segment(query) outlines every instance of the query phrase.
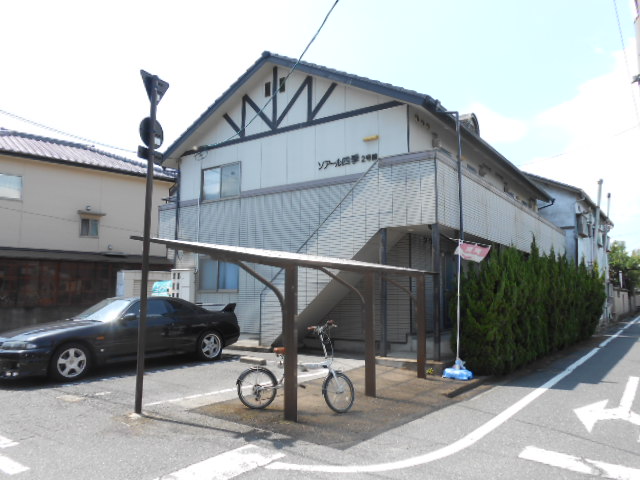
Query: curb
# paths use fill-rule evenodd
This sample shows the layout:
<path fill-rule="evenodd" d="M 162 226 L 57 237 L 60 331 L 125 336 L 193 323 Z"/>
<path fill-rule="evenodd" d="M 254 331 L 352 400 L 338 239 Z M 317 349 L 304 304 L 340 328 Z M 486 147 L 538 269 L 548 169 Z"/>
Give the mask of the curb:
<path fill-rule="evenodd" d="M 266 365 L 267 363 L 266 359 L 258 357 L 246 356 L 241 356 L 239 360 L 241 362 L 256 365 Z"/>
<path fill-rule="evenodd" d="M 459 395 L 467 392 L 488 382 L 491 377 L 477 377 L 470 380 L 464 381 L 464 383 L 458 387 L 444 394 L 449 398 L 453 398 Z"/>

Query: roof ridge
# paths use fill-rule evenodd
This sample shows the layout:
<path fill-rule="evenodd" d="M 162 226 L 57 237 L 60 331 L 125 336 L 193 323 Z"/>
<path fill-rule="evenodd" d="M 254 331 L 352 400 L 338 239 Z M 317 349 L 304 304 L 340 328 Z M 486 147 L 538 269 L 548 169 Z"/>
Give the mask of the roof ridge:
<path fill-rule="evenodd" d="M 87 152 L 110 159 L 117 162 L 132 166 L 127 168 L 135 168 L 143 172 L 147 169 L 147 162 L 143 160 L 139 160 L 118 155 L 95 147 L 96 146 L 41 135 L 4 128 L 0 126 L 0 136 L 5 138 L 14 137 L 41 143 L 52 145 L 58 147 L 66 147 L 74 149 L 79 153 L 79 151 Z M 175 170 L 170 168 L 166 168 L 153 164 L 154 176 L 158 175 L 162 176 L 175 177 Z M 75 162 L 69 158 L 68 160 Z"/>
<path fill-rule="evenodd" d="M 139 166 L 146 166 L 146 162 L 141 161 L 122 156 L 103 150 L 92 145 L 51 137 L 9 129 L 2 127 L 0 130 L 0 135 L 3 136 L 13 135 L 28 139 L 46 142 L 86 150 L 108 156 L 112 158 L 124 161 Z"/>

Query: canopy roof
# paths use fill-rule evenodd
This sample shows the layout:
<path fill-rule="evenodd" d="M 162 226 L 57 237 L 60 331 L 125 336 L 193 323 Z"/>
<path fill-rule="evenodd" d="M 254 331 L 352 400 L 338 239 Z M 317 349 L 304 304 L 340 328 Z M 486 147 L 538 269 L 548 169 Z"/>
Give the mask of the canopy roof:
<path fill-rule="evenodd" d="M 435 273 L 427 271 L 403 267 L 336 258 L 281 251 L 223 245 L 186 241 L 155 238 L 150 238 L 151 242 L 165 245 L 171 248 L 209 255 L 215 258 L 231 263 L 242 261 L 263 264 L 282 268 L 293 265 L 310 268 L 327 268 L 358 272 L 374 272 L 403 275 L 415 277 Z M 140 240 L 140 237 L 131 237 Z"/>

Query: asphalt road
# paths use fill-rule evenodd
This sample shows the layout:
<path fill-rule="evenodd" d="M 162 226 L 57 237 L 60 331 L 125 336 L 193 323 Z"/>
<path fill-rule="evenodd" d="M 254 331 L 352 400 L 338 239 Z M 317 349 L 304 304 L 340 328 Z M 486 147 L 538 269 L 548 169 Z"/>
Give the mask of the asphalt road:
<path fill-rule="evenodd" d="M 300 403 L 317 425 L 303 416 L 301 424 L 292 425 L 280 416 L 282 405 L 276 402 L 261 417 L 239 405 L 235 390 L 235 379 L 248 365 L 239 360 L 243 352 L 229 351 L 221 361 L 209 364 L 183 358 L 150 361 L 144 383 L 143 416 L 132 415 L 135 389 L 135 364 L 100 370 L 86 380 L 73 384 L 56 384 L 42 379 L 0 383 L 0 478 L 31 479 L 71 478 L 80 479 L 207 479 L 334 478 L 338 472 L 342 478 L 526 479 L 553 478 L 579 479 L 590 478 L 640 479 L 640 401 L 638 397 L 640 369 L 640 321 L 631 321 L 532 370 L 478 388 L 442 403 L 439 379 L 417 380 L 394 375 L 395 386 L 389 390 L 381 383 L 378 399 L 365 399 L 358 375 L 362 360 L 340 359 L 336 362 L 356 380 L 357 397 L 353 412 L 340 416 L 330 413 L 322 402 L 316 377 L 304 377 L 309 386 L 302 393 L 309 398 Z M 419 395 L 421 389 L 440 403 L 426 407 Z M 337 441 L 351 432 L 361 432 L 347 441 Z M 246 353 L 271 359 L 270 354 Z M 366 422 L 380 424 L 375 429 Z"/>

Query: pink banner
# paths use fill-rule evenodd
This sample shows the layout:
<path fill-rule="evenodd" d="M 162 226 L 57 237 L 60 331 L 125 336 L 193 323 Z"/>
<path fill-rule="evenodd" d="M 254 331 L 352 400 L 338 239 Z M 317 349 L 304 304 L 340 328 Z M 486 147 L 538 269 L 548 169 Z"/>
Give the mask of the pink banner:
<path fill-rule="evenodd" d="M 474 244 L 460 243 L 458 247 L 455 252 L 455 254 L 460 255 L 463 259 L 477 262 L 481 262 L 488 254 L 491 247 L 486 247 Z"/>

